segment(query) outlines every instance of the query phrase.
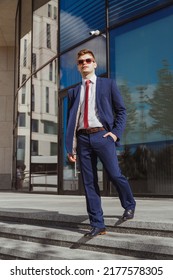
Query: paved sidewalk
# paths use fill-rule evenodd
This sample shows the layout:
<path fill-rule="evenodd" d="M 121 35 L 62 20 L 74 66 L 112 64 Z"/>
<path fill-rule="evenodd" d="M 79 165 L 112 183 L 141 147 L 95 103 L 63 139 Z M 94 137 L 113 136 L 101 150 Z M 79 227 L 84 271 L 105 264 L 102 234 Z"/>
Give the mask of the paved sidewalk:
<path fill-rule="evenodd" d="M 84 196 L 74 196 L 58 195 L 26 193 L 22 193 L 0 192 L 0 214 L 11 215 L 17 215 L 22 214 L 28 217 L 40 216 L 40 218 L 45 219 L 53 218 L 54 221 L 58 215 L 66 216 L 70 219 L 78 219 L 82 222 L 87 220 L 86 205 Z M 162 224 L 166 227 L 173 227 L 173 198 L 136 198 L 137 203 L 135 217 L 132 221 L 136 223 L 141 223 L 154 224 Z M 102 205 L 105 219 L 107 220 L 109 225 L 109 220 L 116 222 L 120 217 L 124 211 L 121 206 L 118 198 L 112 197 L 102 197 Z"/>

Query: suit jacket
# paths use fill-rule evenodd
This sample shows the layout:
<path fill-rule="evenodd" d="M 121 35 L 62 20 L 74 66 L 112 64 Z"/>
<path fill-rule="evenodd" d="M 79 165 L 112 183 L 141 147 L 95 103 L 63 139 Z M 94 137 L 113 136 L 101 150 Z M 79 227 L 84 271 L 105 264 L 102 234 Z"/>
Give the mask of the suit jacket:
<path fill-rule="evenodd" d="M 120 146 L 120 139 L 124 130 L 126 121 L 126 111 L 122 97 L 117 87 L 115 80 L 106 78 L 97 77 L 96 84 L 96 104 L 98 111 L 99 120 L 103 125 L 106 130 L 111 132 L 115 134 L 118 138 L 115 144 Z M 80 111 L 80 99 L 81 83 L 74 88 L 70 89 L 68 92 L 68 118 L 66 136 L 66 148 L 68 153 L 75 154 L 76 152 L 76 132 Z"/>

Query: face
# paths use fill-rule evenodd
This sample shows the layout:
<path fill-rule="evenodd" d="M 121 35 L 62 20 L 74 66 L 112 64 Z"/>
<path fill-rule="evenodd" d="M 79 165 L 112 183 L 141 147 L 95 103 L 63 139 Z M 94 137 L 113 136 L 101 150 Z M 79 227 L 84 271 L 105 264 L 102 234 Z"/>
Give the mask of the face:
<path fill-rule="evenodd" d="M 85 55 L 80 56 L 77 61 L 78 65 L 78 69 L 82 76 L 83 77 L 91 76 L 95 73 L 95 69 L 97 66 L 97 64 L 92 56 L 93 55 L 87 54 L 83 54 Z"/>

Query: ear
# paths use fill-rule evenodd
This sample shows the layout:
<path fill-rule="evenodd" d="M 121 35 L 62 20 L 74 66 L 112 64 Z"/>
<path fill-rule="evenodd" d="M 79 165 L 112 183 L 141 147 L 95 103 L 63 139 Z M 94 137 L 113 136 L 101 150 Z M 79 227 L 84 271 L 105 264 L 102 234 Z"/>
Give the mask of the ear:
<path fill-rule="evenodd" d="M 94 62 L 94 68 L 97 68 L 97 64 L 98 63 Z"/>

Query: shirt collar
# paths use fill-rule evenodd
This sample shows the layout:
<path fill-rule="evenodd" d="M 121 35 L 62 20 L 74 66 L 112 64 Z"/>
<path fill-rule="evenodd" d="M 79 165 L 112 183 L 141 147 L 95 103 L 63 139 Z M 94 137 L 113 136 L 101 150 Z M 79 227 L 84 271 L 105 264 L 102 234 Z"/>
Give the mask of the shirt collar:
<path fill-rule="evenodd" d="M 91 81 L 92 84 L 96 83 L 96 78 L 98 77 L 94 74 L 89 80 Z M 87 80 L 89 79 L 83 79 L 82 77 L 82 84 L 85 85 L 86 80 Z"/>

